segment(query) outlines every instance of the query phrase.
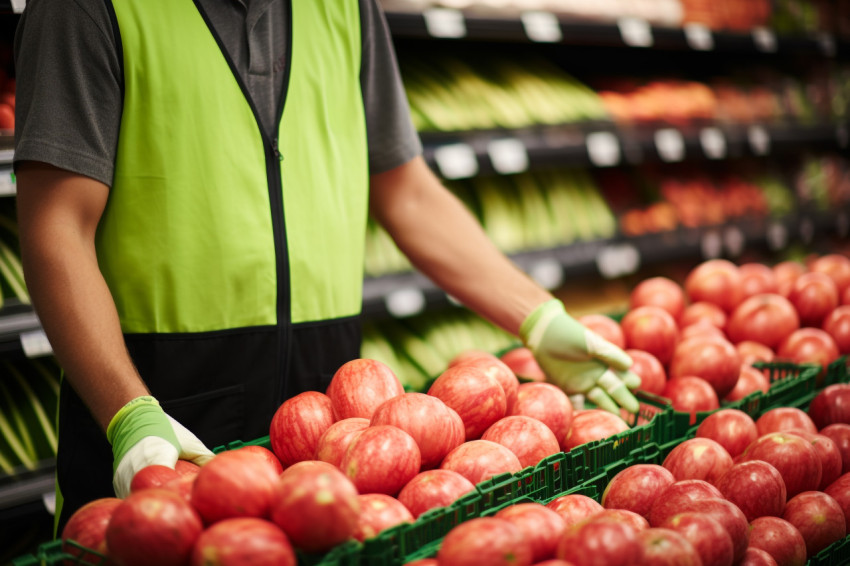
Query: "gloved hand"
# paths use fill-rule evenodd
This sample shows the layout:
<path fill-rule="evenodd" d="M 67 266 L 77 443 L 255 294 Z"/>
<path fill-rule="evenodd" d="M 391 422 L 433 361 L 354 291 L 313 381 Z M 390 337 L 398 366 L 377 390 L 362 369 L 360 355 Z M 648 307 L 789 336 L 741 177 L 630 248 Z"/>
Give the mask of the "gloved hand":
<path fill-rule="evenodd" d="M 625 352 L 582 325 L 567 313 L 561 301 L 553 299 L 542 304 L 533 311 L 521 325 L 520 337 L 533 354 L 549 380 L 569 394 L 581 393 L 600 408 L 619 414 L 618 404 L 634 414 L 639 408 L 639 403 L 630 390 L 640 386 L 640 377 L 629 370 L 632 360 Z"/>
<path fill-rule="evenodd" d="M 107 428 L 107 438 L 113 448 L 113 487 L 118 498 L 125 498 L 130 492 L 130 485 L 135 473 L 147 466 L 156 464 L 174 467 L 178 459 L 189 460 L 199 465 L 203 465 L 213 457 L 213 453 L 194 435 L 164 412 L 156 399 L 150 396 L 143 396 L 132 400 L 120 409 L 112 419 Z"/>

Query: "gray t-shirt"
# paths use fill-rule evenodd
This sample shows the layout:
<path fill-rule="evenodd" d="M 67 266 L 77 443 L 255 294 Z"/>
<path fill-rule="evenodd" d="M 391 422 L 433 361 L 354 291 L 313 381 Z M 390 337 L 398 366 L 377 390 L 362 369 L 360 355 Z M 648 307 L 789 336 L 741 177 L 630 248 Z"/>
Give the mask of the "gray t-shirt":
<path fill-rule="evenodd" d="M 15 163 L 26 160 L 42 161 L 111 185 L 122 111 L 121 70 L 118 47 L 105 0 L 30 0 L 20 20 L 15 37 L 16 99 Z M 201 5 L 235 65 L 257 108 L 264 129 L 272 132 L 283 85 L 287 43 L 286 0 L 200 0 Z M 369 169 L 373 175 L 401 165 L 421 153 L 421 144 L 410 119 L 408 106 L 386 21 L 375 0 L 360 0 L 362 36 L 361 83 L 367 124 Z M 179 48 L 179 38 L 175 38 L 175 49 Z"/>

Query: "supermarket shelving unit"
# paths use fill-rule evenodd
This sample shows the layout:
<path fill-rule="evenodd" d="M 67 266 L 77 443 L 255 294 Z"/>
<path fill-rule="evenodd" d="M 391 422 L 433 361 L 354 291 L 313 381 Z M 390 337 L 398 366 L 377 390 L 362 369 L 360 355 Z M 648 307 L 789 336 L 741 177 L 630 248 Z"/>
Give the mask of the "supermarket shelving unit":
<path fill-rule="evenodd" d="M 604 168 L 650 163 L 672 163 L 690 160 L 712 162 L 748 157 L 772 159 L 802 150 L 838 150 L 847 153 L 850 122 L 773 125 L 764 124 L 734 125 L 703 124 L 686 128 L 665 126 L 624 129 L 610 122 L 491 131 L 422 134 L 426 162 L 446 180 L 561 166 Z M 846 60 L 850 55 L 850 43 L 825 33 L 806 36 L 780 36 L 765 28 L 746 33 L 718 33 L 696 24 L 677 29 L 652 26 L 639 20 L 626 19 L 610 23 L 575 22 L 538 12 L 508 18 L 472 15 L 453 10 L 430 10 L 423 13 L 387 13 L 392 36 L 400 41 L 435 42 L 461 51 L 466 43 L 519 44 L 565 50 L 577 48 L 675 53 L 682 57 L 712 52 L 717 57 L 761 57 L 769 65 L 789 56 Z M 586 275 L 614 278 L 632 273 L 642 266 L 687 258 L 736 257 L 744 246 L 778 250 L 796 241 L 808 243 L 820 237 L 850 232 L 850 208 L 823 212 L 800 210 L 786 217 L 731 222 L 718 226 L 684 229 L 632 238 L 620 236 L 550 249 L 523 251 L 510 257 L 547 288 L 556 288 L 568 277 Z M 412 316 L 430 308 L 444 306 L 453 301 L 421 274 L 410 272 L 367 278 L 364 285 L 364 317 L 371 318 Z M 43 513 L 43 497 L 53 489 L 53 470 L 49 462 L 41 469 L 14 479 L 0 478 L 0 525 Z M 13 304 L 0 308 L 0 358 L 44 355 L 50 352 L 34 311 L 27 305 Z M 0 198 L 14 195 L 12 136 L 0 134 Z M 22 11 L 26 0 L 0 0 L 0 17 L 9 18 Z"/>

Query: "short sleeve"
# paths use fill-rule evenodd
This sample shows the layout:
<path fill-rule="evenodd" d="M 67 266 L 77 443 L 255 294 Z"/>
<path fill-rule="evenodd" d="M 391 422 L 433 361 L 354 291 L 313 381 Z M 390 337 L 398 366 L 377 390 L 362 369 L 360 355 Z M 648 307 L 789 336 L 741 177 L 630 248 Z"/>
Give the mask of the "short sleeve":
<path fill-rule="evenodd" d="M 404 164 L 422 152 L 421 142 L 411 120 L 409 107 L 399 70 L 388 26 L 383 13 L 375 0 L 361 0 L 361 23 L 363 48 L 361 67 L 361 86 L 363 94 L 367 127 L 370 174 L 380 173 Z"/>
<path fill-rule="evenodd" d="M 87 176 L 111 186 L 122 109 L 121 70 L 118 46 L 105 0 L 29 0 L 18 24 L 15 41 L 16 97 L 15 163 L 27 160 L 42 161 L 63 169 Z"/>

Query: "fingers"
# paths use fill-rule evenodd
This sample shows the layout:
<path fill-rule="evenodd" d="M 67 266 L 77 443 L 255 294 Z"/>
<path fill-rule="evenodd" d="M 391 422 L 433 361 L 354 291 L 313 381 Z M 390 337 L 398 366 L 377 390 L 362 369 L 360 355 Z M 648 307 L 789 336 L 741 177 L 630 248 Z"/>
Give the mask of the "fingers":
<path fill-rule="evenodd" d="M 616 370 L 624 371 L 629 369 L 634 361 L 621 349 L 592 331 L 587 330 L 585 336 L 587 346 L 587 350 L 590 355 L 607 365 Z"/>
<path fill-rule="evenodd" d="M 587 392 L 586 397 L 599 408 L 620 416 L 620 412 L 619 408 L 609 395 L 600 387 L 596 386 Z"/>
<path fill-rule="evenodd" d="M 143 438 L 129 449 L 117 464 L 113 477 L 113 487 L 117 497 L 123 498 L 129 495 L 131 482 L 137 472 L 150 465 L 163 465 L 173 468 L 178 458 L 178 452 L 172 443 L 157 436 L 149 436 Z"/>
<path fill-rule="evenodd" d="M 614 371 L 621 380 L 626 386 L 630 390 L 634 390 L 640 387 L 642 382 L 640 376 L 630 370 L 620 371 L 616 370 Z"/>
<path fill-rule="evenodd" d="M 624 408 L 631 413 L 636 413 L 639 409 L 639 403 L 622 379 L 611 370 L 607 370 L 599 379 L 597 383 L 618 405 Z"/>
<path fill-rule="evenodd" d="M 214 454 L 192 433 L 181 424 L 170 416 L 168 417 L 180 445 L 180 458 L 191 461 L 198 465 L 203 465 L 213 458 Z"/>

